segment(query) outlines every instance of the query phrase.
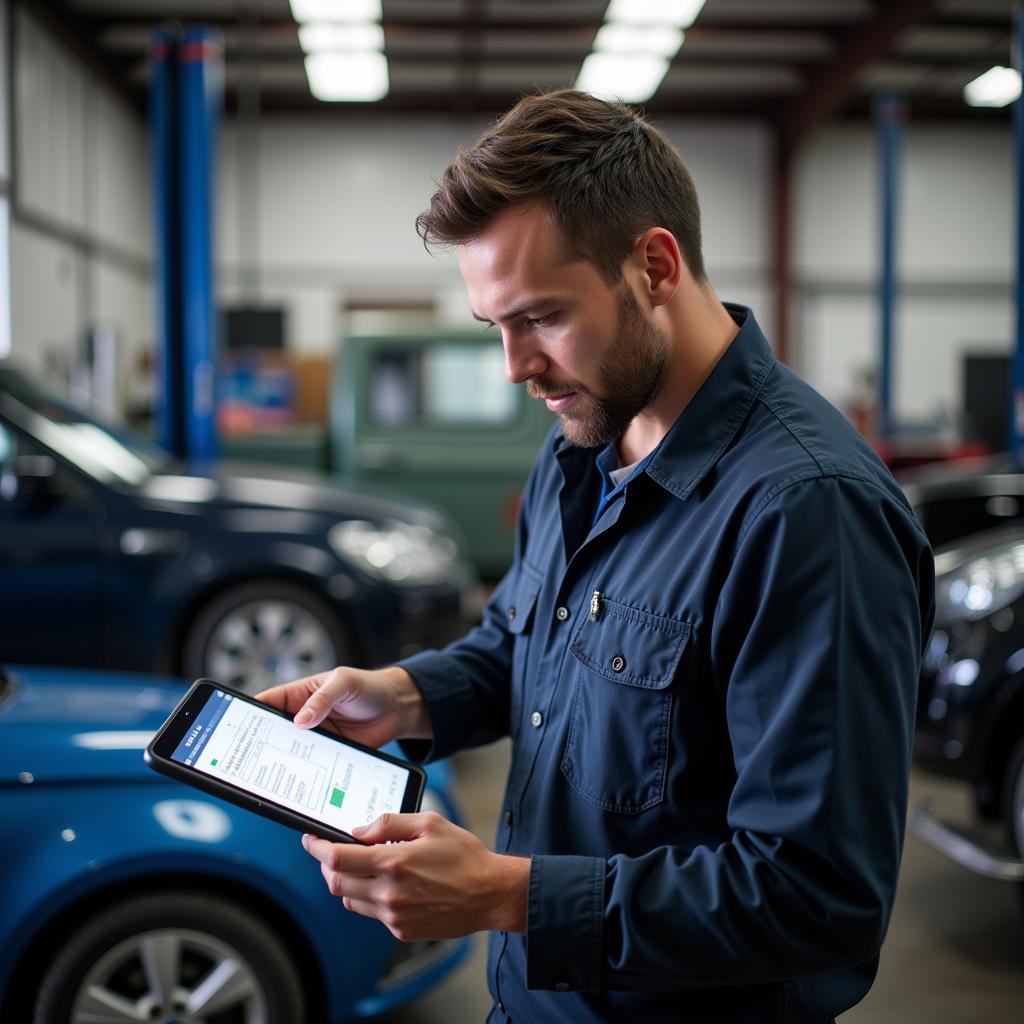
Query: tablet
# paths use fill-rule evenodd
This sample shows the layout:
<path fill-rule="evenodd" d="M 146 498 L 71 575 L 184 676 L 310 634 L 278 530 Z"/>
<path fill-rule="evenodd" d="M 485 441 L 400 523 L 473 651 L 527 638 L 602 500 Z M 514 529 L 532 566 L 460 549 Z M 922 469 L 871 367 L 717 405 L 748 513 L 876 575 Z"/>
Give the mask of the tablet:
<path fill-rule="evenodd" d="M 426 774 L 419 766 L 319 729 L 299 729 L 288 715 L 214 681 L 202 679 L 195 682 L 146 748 L 144 761 L 156 771 L 295 829 L 340 842 L 359 842 L 350 833 L 354 827 L 371 823 L 383 812 L 411 812 L 420 809 Z"/>

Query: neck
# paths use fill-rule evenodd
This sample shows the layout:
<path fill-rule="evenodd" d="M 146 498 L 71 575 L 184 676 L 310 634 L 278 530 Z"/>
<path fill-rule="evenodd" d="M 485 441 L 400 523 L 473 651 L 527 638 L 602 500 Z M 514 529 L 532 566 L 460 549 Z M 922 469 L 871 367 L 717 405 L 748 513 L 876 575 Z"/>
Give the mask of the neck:
<path fill-rule="evenodd" d="M 739 331 L 739 327 L 708 284 L 700 285 L 688 278 L 670 302 L 656 311 L 655 321 L 670 337 L 670 354 L 665 383 L 655 400 L 637 415 L 617 442 L 620 464 L 627 465 L 640 460 L 657 446 L 706 380 Z"/>

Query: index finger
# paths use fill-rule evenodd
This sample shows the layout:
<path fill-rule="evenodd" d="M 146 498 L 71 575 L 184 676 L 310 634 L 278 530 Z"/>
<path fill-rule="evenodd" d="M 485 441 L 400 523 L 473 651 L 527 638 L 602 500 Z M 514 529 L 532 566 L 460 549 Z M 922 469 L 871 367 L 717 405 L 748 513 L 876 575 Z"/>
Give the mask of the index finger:
<path fill-rule="evenodd" d="M 303 834 L 302 843 L 307 852 L 322 864 L 339 873 L 368 877 L 376 877 L 379 847 L 358 844 L 337 843 L 309 834 Z"/>

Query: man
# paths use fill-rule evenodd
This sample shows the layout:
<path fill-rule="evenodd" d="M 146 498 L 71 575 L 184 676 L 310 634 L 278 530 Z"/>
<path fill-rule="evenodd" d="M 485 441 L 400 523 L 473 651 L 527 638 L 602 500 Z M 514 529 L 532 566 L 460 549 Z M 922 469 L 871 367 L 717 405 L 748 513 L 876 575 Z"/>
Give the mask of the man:
<path fill-rule="evenodd" d="M 490 930 L 489 982 L 496 1021 L 827 1021 L 857 1002 L 871 986 L 893 899 L 902 844 L 917 672 L 933 614 L 931 551 L 902 494 L 869 447 L 830 405 L 775 360 L 749 309 L 721 304 L 704 274 L 696 191 L 679 155 L 659 133 L 628 109 L 565 90 L 523 100 L 448 168 L 418 227 L 426 242 L 455 244 L 475 317 L 495 327 L 504 347 L 507 374 L 559 416 L 525 488 L 513 567 L 494 593 L 481 626 L 451 646 L 375 672 L 343 668 L 268 691 L 266 702 L 373 746 L 400 737 L 411 757 L 434 758 L 512 734 L 513 757 L 495 852 L 435 814 L 388 815 L 363 830 L 364 848 L 303 837 L 330 887 L 348 909 L 380 919 L 402 940 Z"/>

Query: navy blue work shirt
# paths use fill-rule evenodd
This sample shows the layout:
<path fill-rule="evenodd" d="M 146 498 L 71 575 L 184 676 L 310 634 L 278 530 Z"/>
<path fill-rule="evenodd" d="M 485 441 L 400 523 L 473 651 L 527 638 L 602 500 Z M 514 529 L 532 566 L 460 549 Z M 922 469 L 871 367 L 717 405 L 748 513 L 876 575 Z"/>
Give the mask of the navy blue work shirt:
<path fill-rule="evenodd" d="M 434 733 L 432 744 L 406 743 L 413 756 L 440 757 L 511 734 L 513 753 L 496 850 L 531 857 L 526 935 L 491 933 L 489 963 L 494 1020 L 524 1022 L 815 1022 L 829 1020 L 862 999 L 873 980 L 893 901 L 902 846 L 918 670 L 933 617 L 933 566 L 928 542 L 892 476 L 843 416 L 774 357 L 750 310 L 729 306 L 740 332 L 656 450 L 594 522 L 601 487 L 596 450 L 573 447 L 556 427 L 539 456 L 525 489 L 513 567 L 494 592 L 479 627 L 441 652 L 426 652 L 403 662 L 425 697 Z"/>

